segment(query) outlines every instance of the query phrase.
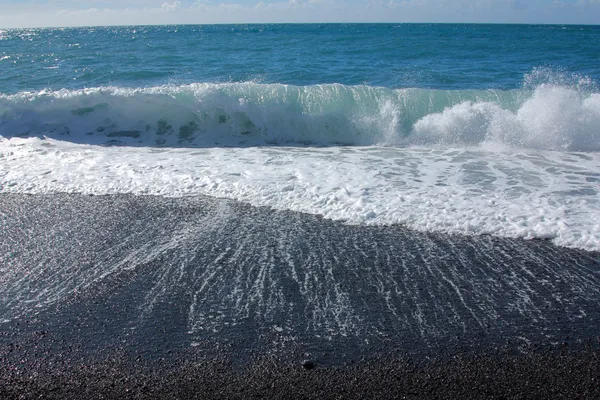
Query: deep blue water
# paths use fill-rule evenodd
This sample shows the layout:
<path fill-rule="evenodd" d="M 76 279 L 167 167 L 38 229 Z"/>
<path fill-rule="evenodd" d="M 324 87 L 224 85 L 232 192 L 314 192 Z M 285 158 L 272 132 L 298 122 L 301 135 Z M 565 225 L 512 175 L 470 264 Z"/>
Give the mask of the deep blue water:
<path fill-rule="evenodd" d="M 429 24 L 308 24 L 286 25 L 265 25 L 148 26 L 53 29 L 20 29 L 0 31 L 0 93 L 9 94 L 25 91 L 69 89 L 104 86 L 141 87 L 208 82 L 212 83 L 235 82 L 279 83 L 303 86 L 327 83 L 378 86 L 391 88 L 478 89 L 514 89 L 529 84 L 528 80 L 547 79 L 548 74 L 561 79 L 585 78 L 593 82 L 600 82 L 600 26 Z"/>

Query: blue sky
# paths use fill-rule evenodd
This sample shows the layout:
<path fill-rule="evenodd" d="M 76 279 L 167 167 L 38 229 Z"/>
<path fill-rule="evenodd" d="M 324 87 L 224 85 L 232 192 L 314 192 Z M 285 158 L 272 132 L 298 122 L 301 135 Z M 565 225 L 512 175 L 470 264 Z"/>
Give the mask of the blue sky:
<path fill-rule="evenodd" d="M 600 24 L 600 0 L 368 0 L 364 1 L 348 0 L 222 0 L 218 1 L 202 0 L 0 0 L 0 27 L 21 27 L 142 24 L 277 22 L 459 22 Z"/>

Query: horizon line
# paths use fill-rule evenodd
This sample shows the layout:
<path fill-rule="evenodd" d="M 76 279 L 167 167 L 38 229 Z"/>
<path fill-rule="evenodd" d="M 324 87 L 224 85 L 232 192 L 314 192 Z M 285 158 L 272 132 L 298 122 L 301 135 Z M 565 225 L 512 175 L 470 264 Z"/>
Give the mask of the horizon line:
<path fill-rule="evenodd" d="M 406 22 L 387 22 L 383 21 L 367 22 L 344 22 L 339 21 L 335 22 L 225 22 L 203 23 L 155 24 L 154 23 L 142 24 L 116 24 L 66 25 L 62 26 L 58 25 L 54 26 L 50 25 L 29 26 L 19 27 L 4 27 L 0 26 L 0 29 L 12 30 L 13 29 L 65 29 L 88 28 L 119 27 L 156 27 L 179 26 L 216 26 L 239 25 L 345 25 L 391 25 L 395 24 L 402 25 L 502 25 L 525 26 L 584 26 L 589 27 L 600 26 L 600 24 L 584 23 L 549 23 L 539 22 L 535 23 L 521 22 L 418 22 L 414 21 Z"/>

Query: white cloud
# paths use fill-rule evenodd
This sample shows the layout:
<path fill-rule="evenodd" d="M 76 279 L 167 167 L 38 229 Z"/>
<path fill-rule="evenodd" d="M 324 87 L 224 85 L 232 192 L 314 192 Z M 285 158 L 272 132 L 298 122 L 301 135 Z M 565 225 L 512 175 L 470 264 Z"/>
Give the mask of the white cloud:
<path fill-rule="evenodd" d="M 179 1 L 175 1 L 171 4 L 167 2 L 165 3 L 161 6 L 161 9 L 168 11 L 173 11 L 177 9 L 181 8 L 181 2 Z"/>

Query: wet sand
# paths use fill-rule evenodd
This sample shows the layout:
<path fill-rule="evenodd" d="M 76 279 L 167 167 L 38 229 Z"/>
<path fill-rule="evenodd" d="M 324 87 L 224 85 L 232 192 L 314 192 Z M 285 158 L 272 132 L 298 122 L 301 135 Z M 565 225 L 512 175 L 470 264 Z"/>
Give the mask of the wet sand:
<path fill-rule="evenodd" d="M 230 398 L 234 397 L 385 398 L 522 398 L 598 398 L 600 315 L 600 254 L 560 248 L 548 242 L 421 233 L 398 227 L 356 227 L 310 215 L 256 208 L 230 201 L 200 197 L 177 199 L 132 196 L 0 195 L 0 398 L 124 398 Z M 301 366 L 306 359 L 314 364 L 313 370 Z"/>

